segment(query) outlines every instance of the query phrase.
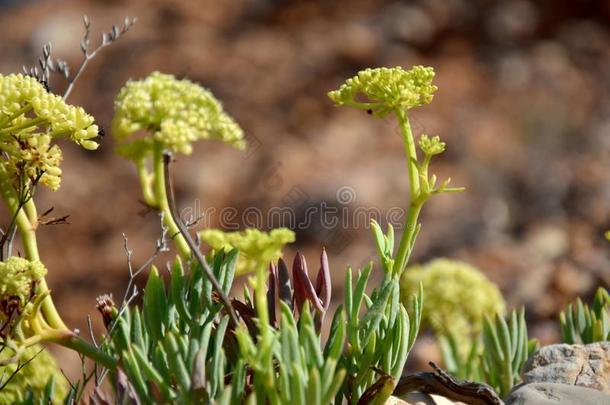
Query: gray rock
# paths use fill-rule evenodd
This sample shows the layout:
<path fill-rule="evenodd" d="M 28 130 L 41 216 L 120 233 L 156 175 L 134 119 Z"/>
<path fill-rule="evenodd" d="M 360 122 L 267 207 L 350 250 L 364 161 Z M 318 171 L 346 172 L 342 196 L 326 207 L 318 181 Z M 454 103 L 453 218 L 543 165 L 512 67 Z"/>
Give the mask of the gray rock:
<path fill-rule="evenodd" d="M 554 383 L 531 383 L 531 384 L 516 386 L 511 392 L 505 401 L 505 405 L 610 405 L 610 396 L 593 389 L 570 385 Z"/>
<path fill-rule="evenodd" d="M 525 365 L 523 371 L 523 384 L 546 382 L 550 382 L 591 388 L 610 395 L 610 342 L 598 342 L 592 344 L 582 345 L 557 344 L 543 347 L 532 356 Z"/>

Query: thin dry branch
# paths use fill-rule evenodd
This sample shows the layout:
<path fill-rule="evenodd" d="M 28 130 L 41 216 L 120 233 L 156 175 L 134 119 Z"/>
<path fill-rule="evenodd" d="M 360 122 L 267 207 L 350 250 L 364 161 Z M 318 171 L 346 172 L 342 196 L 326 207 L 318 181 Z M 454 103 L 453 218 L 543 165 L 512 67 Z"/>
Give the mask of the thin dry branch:
<path fill-rule="evenodd" d="M 485 384 L 467 381 L 461 381 L 456 379 L 440 368 L 433 361 L 428 364 L 436 371 L 432 372 L 421 372 L 408 375 L 400 379 L 394 391 L 393 395 L 400 396 L 413 391 L 418 391 L 423 393 L 440 395 L 454 401 L 460 401 L 472 405 L 504 405 L 504 403 L 493 389 L 489 386 Z"/>
<path fill-rule="evenodd" d="M 168 197 L 169 211 L 180 232 L 185 239 L 191 251 L 203 269 L 213 286 L 221 300 L 234 325 L 237 326 L 239 322 L 234 309 L 229 299 L 222 289 L 221 285 L 216 278 L 200 250 L 198 246 L 193 239 L 177 212 L 172 180 L 170 174 L 169 167 L 171 160 L 171 155 L 166 151 L 163 156 L 164 160 L 164 168 L 166 193 Z"/>

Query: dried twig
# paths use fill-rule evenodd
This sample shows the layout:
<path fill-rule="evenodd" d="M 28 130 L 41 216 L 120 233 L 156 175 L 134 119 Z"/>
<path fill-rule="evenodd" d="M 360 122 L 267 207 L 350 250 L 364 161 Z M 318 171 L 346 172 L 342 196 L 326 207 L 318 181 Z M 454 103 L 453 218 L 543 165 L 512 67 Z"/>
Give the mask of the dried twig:
<path fill-rule="evenodd" d="M 161 217 L 161 235 L 156 243 L 154 252 L 148 257 L 142 265 L 135 270 L 132 261 L 133 252 L 129 247 L 127 236 L 123 233 L 123 244 L 127 259 L 127 266 L 129 274 L 129 281 L 124 293 L 114 322 L 108 326 L 108 331 L 99 344 L 95 344 L 99 347 L 104 344 L 112 335 L 118 323 L 123 314 L 128 308 L 130 304 L 139 294 L 135 281 L 137 276 L 150 266 L 150 265 L 160 253 L 168 250 L 166 235 L 168 230 L 163 226 L 163 221 Z M 108 373 L 109 369 L 96 369 L 96 388 L 99 388 Z"/>
<path fill-rule="evenodd" d="M 400 379 L 393 393 L 397 396 L 403 395 L 413 391 L 418 391 L 423 393 L 440 395 L 454 401 L 459 401 L 473 405 L 503 405 L 504 403 L 493 389 L 489 386 L 485 384 L 467 381 L 461 381 L 456 379 L 440 368 L 433 362 L 428 363 L 436 372 L 421 372 L 408 375 Z"/>
<path fill-rule="evenodd" d="M 7 381 L 1 381 L 0 390 L 0 391 L 4 389 L 9 383 L 21 370 L 23 368 L 37 357 L 44 349 L 45 348 L 43 348 L 39 350 L 39 351 L 26 361 L 22 363 L 19 363 L 18 367 L 11 374 L 6 380 Z"/>
<path fill-rule="evenodd" d="M 68 86 L 63 96 L 64 100 L 68 98 L 73 88 L 75 83 L 78 79 L 90 60 L 91 60 L 104 48 L 116 41 L 130 29 L 137 20 L 136 18 L 132 18 L 126 17 L 121 28 L 114 24 L 110 32 L 103 32 L 101 36 L 101 43 L 91 52 L 89 51 L 90 41 L 90 32 L 91 22 L 88 16 L 84 15 L 83 18 L 83 22 L 85 29 L 85 33 L 82 41 L 81 42 L 81 50 L 84 56 L 84 58 L 80 66 L 78 67 L 74 76 L 68 79 Z"/>
<path fill-rule="evenodd" d="M 42 49 L 42 55 L 38 60 L 38 66 L 23 66 L 23 72 L 27 75 L 34 77 L 49 90 L 50 76 L 52 72 L 59 73 L 69 83 L 63 95 L 64 100 L 68 98 L 72 91 L 76 82 L 89 62 L 103 49 L 116 41 L 127 32 L 135 23 L 138 19 L 126 17 L 123 22 L 123 26 L 112 25 L 111 31 L 102 33 L 100 44 L 92 51 L 89 50 L 90 45 L 91 21 L 86 14 L 83 18 L 83 23 L 85 31 L 80 46 L 82 52 L 84 57 L 80 65 L 76 70 L 74 76 L 70 76 L 70 69 L 68 63 L 60 58 L 52 60 L 52 48 L 50 43 L 45 44 Z"/>
<path fill-rule="evenodd" d="M 171 159 L 171 155 L 165 151 L 163 158 L 164 158 L 165 180 L 166 193 L 168 198 L 169 211 L 180 232 L 185 239 L 191 251 L 203 269 L 224 305 L 226 310 L 229 315 L 234 326 L 238 325 L 238 319 L 234 309 L 229 299 L 222 289 L 222 288 L 197 245 L 190 234 L 177 212 L 172 180 L 170 175 L 169 166 Z"/>

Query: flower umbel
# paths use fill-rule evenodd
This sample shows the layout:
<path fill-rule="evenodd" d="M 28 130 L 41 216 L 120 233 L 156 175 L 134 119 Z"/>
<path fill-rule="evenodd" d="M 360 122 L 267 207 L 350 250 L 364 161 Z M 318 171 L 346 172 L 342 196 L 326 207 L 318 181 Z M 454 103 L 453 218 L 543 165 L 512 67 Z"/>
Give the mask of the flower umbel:
<path fill-rule="evenodd" d="M 10 298 L 18 298 L 21 306 L 25 305 L 33 293 L 33 286 L 46 275 L 47 271 L 43 264 L 39 260 L 33 261 L 14 256 L 0 263 L 0 303 Z"/>
<path fill-rule="evenodd" d="M 61 151 L 58 146 L 51 144 L 54 139 L 67 138 L 86 149 L 93 150 L 98 147 L 98 143 L 92 139 L 97 138 L 99 129 L 94 123 L 94 118 L 85 112 L 82 108 L 69 105 L 60 97 L 47 91 L 43 85 L 31 77 L 18 74 L 13 74 L 6 76 L 0 75 L 0 150 L 4 152 L 6 157 L 1 163 L 16 185 L 22 175 L 31 181 L 39 178 L 39 182 L 55 190 L 59 187 L 61 175 L 60 163 L 62 159 Z"/>
<path fill-rule="evenodd" d="M 483 273 L 467 263 L 445 259 L 436 259 L 426 264 L 411 266 L 405 271 L 401 279 L 401 296 L 405 300 L 418 290 L 421 282 L 426 293 L 426 304 L 423 310 L 423 321 L 431 327 L 440 336 L 453 335 L 466 345 L 481 331 L 485 316 L 492 316 L 496 313 L 504 314 L 505 308 L 505 303 L 497 286 L 487 279 Z"/>
<path fill-rule="evenodd" d="M 295 241 L 295 236 L 294 232 L 286 228 L 276 228 L 267 233 L 251 228 L 249 228 L 243 231 L 233 232 L 224 232 L 219 230 L 213 229 L 204 230 L 199 233 L 200 238 L 211 246 L 214 250 L 224 249 L 228 251 L 234 248 L 238 249 L 240 253 L 237 265 L 237 273 L 242 274 L 256 271 L 260 266 L 266 268 L 270 262 L 276 262 L 281 256 L 282 248 L 287 244 Z"/>
<path fill-rule="evenodd" d="M 406 72 L 402 67 L 366 69 L 349 79 L 337 90 L 329 92 L 329 97 L 338 105 L 345 105 L 372 111 L 376 116 L 384 116 L 398 109 L 406 110 L 430 103 L 437 88 L 432 82 L 435 74 L 431 67 L 415 66 Z M 364 100 L 359 100 L 360 96 Z"/>
<path fill-rule="evenodd" d="M 446 147 L 446 143 L 441 141 L 439 136 L 435 136 L 431 138 L 427 134 L 422 134 L 419 141 L 419 146 L 423 153 L 428 156 L 432 156 L 440 154 L 444 152 Z"/>
<path fill-rule="evenodd" d="M 209 91 L 188 80 L 179 80 L 171 75 L 155 72 L 141 81 L 130 81 L 120 91 L 115 101 L 115 115 L 112 126 L 114 135 L 121 145 L 118 152 L 129 158 L 135 160 L 152 152 L 152 142 L 146 139 L 134 140 L 131 135 L 141 130 L 150 130 L 153 134 L 153 139 L 162 143 L 164 148 L 177 153 L 190 154 L 192 150 L 192 143 L 200 139 L 218 139 L 239 149 L 244 148 L 243 132 L 233 119 L 224 112 L 221 104 Z"/>
<path fill-rule="evenodd" d="M 6 378 L 15 373 L 19 364 L 28 363 L 20 369 L 0 392 L 0 403 L 5 404 L 9 404 L 22 403 L 26 398 L 29 390 L 37 398 L 42 397 L 49 381 L 53 377 L 54 385 L 53 394 L 51 398 L 52 404 L 61 404 L 68 391 L 67 383 L 66 379 L 52 356 L 46 349 L 38 345 L 34 345 L 25 349 L 18 357 L 17 362 L 10 362 L 4 366 L 0 366 L 0 373 Z M 16 353 L 11 349 L 6 349 L 0 358 L 0 363 Z"/>

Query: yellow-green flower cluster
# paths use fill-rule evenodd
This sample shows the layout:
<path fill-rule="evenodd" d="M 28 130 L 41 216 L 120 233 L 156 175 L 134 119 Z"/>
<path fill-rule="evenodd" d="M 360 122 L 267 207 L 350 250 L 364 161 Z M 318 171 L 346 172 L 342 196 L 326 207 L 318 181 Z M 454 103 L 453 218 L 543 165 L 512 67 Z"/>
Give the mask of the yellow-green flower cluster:
<path fill-rule="evenodd" d="M 3 381 L 13 374 L 20 363 L 22 364 L 31 359 L 33 359 L 20 369 L 17 373 L 0 392 L 0 404 L 18 404 L 25 400 L 26 393 L 31 390 L 35 398 L 42 399 L 47 383 L 52 376 L 54 380 L 54 394 L 52 398 L 52 404 L 61 404 L 66 395 L 68 389 L 66 380 L 51 354 L 38 345 L 34 345 L 25 349 L 19 358 L 17 363 L 13 362 L 0 367 L 0 374 L 3 375 Z M 11 349 L 5 348 L 0 356 L 0 360 L 5 360 L 16 354 Z"/>
<path fill-rule="evenodd" d="M 44 265 L 38 260 L 32 261 L 19 257 L 13 256 L 0 263 L 0 298 L 14 297 L 18 297 L 22 305 L 26 304 L 31 295 L 33 286 L 35 282 L 40 280 L 46 275 L 47 271 Z"/>
<path fill-rule="evenodd" d="M 445 259 L 436 259 L 424 265 L 417 265 L 406 269 L 401 280 L 401 298 L 406 304 L 417 291 L 421 282 L 425 293 L 425 302 L 422 319 L 424 323 L 433 328 L 437 335 L 444 336 L 451 334 L 459 341 L 470 342 L 481 330 L 485 316 L 492 316 L 496 313 L 504 314 L 505 308 L 505 303 L 498 287 L 486 278 L 484 274 L 472 266 L 463 262 Z"/>
<path fill-rule="evenodd" d="M 94 123 L 94 118 L 86 113 L 82 108 L 66 104 L 62 98 L 47 91 L 45 87 L 32 77 L 16 74 L 0 75 L 0 151 L 5 152 L 7 158 L 0 163 L 16 182 L 21 175 L 26 175 L 31 181 L 41 175 L 39 182 L 55 190 L 60 186 L 61 171 L 59 167 L 61 160 L 61 150 L 56 145 L 52 145 L 52 140 L 58 138 L 67 138 L 88 150 L 95 150 L 99 144 L 92 139 L 98 136 L 99 129 Z"/>
<path fill-rule="evenodd" d="M 243 231 L 233 232 L 225 232 L 218 230 L 210 229 L 199 232 L 200 238 L 215 250 L 223 249 L 230 250 L 234 248 L 238 249 L 240 253 L 237 265 L 237 274 L 241 274 L 253 272 L 262 266 L 266 267 L 271 262 L 277 261 L 281 256 L 282 249 L 286 244 L 294 242 L 295 238 L 295 233 L 286 228 L 276 228 L 267 233 L 255 229 L 249 228 Z"/>
<path fill-rule="evenodd" d="M 242 131 L 232 118 L 224 112 L 221 104 L 209 91 L 187 80 L 178 80 L 171 75 L 154 72 L 145 79 L 138 81 L 129 81 L 120 91 L 115 101 L 115 114 L 112 126 L 113 134 L 120 144 L 119 152 L 131 159 L 137 160 L 150 153 L 152 145 L 150 138 L 132 139 L 132 135 L 141 130 L 152 131 L 153 139 L 162 143 L 163 147 L 177 153 L 190 154 L 192 150 L 192 142 L 201 139 L 217 139 L 240 149 L 245 146 Z"/>
<path fill-rule="evenodd" d="M 35 179 L 39 173 L 43 173 L 39 181 L 53 190 L 58 189 L 60 185 L 62 172 L 59 166 L 63 158 L 61 149 L 57 145 L 51 144 L 52 139 L 48 134 L 29 137 L 19 142 L 5 145 L 4 151 L 10 151 L 11 160 L 5 164 L 7 172 L 12 179 L 17 179 L 20 175 L 24 175 L 30 179 Z"/>
<path fill-rule="evenodd" d="M 431 138 L 427 134 L 422 134 L 419 141 L 419 146 L 422 151 L 425 155 L 432 156 L 440 154 L 444 152 L 446 148 L 446 143 L 441 141 L 439 136 L 435 136 Z"/>
<path fill-rule="evenodd" d="M 377 116 L 384 116 L 398 109 L 406 110 L 430 103 L 437 88 L 432 82 L 435 75 L 432 67 L 415 66 L 411 69 L 406 71 L 401 67 L 368 69 L 361 71 L 355 76 L 349 79 L 337 90 L 329 92 L 328 96 L 338 105 L 345 105 L 368 110 Z"/>

